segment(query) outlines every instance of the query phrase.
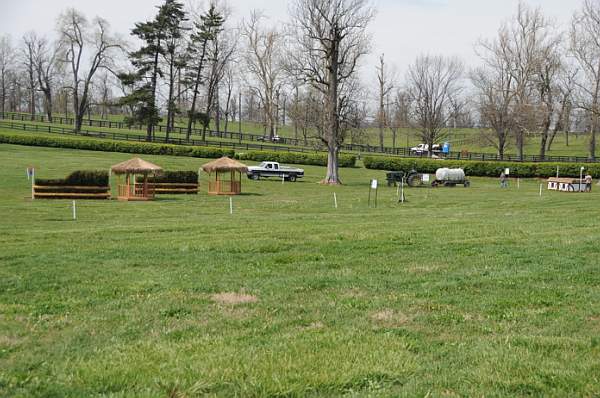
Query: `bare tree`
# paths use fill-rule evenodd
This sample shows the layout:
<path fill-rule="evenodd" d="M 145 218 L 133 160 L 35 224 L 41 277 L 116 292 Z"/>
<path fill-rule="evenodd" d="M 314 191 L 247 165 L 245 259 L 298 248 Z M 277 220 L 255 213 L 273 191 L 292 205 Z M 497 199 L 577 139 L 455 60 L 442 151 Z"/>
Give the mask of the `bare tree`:
<path fill-rule="evenodd" d="M 392 107 L 393 111 L 390 116 L 390 126 L 392 133 L 392 147 L 396 149 L 397 143 L 398 129 L 410 127 L 410 121 L 411 105 L 410 96 L 406 90 L 402 89 L 398 89 L 396 92 Z M 407 133 L 407 140 L 408 138 L 408 131 Z"/>
<path fill-rule="evenodd" d="M 67 65 L 72 75 L 72 93 L 74 117 L 74 130 L 80 132 L 83 118 L 89 106 L 90 87 L 95 74 L 99 69 L 110 68 L 113 62 L 112 58 L 114 50 L 122 47 L 117 40 L 110 35 L 108 22 L 101 18 L 94 19 L 92 28 L 84 15 L 75 9 L 69 9 L 59 16 L 57 23 L 58 30 L 60 35 L 61 53 L 60 61 Z M 89 60 L 86 65 L 84 59 L 89 53 Z"/>
<path fill-rule="evenodd" d="M 471 81 L 475 89 L 475 100 L 477 104 L 479 114 L 483 125 L 482 136 L 486 142 L 494 146 L 500 159 L 504 159 L 512 126 L 512 115 L 513 93 L 511 90 L 513 80 L 509 70 L 502 63 L 502 58 L 495 60 L 500 62 L 496 64 L 492 63 L 473 71 L 471 75 Z M 487 131 L 488 127 L 491 131 Z"/>
<path fill-rule="evenodd" d="M 566 145 L 569 146 L 569 131 L 571 127 L 571 115 L 573 111 L 573 95 L 575 88 L 575 80 L 579 71 L 567 65 L 565 65 L 560 74 L 557 91 L 558 99 L 557 113 L 552 131 L 548 139 L 547 147 L 547 151 L 550 151 L 555 138 L 558 132 L 564 131 L 566 140 Z"/>
<path fill-rule="evenodd" d="M 101 119 L 106 119 L 110 112 L 110 108 L 112 104 L 112 84 L 109 73 L 105 73 L 101 74 L 97 80 L 98 84 L 96 86 L 98 100 L 97 105 L 99 109 Z"/>
<path fill-rule="evenodd" d="M 520 2 L 514 21 L 501 29 L 507 37 L 507 42 L 505 47 L 507 59 L 509 63 L 509 69 L 513 79 L 512 90 L 514 94 L 513 117 L 513 127 L 516 140 L 517 156 L 522 160 L 524 153 L 525 133 L 539 127 L 539 115 L 537 115 L 538 96 L 540 70 L 548 48 L 552 47 L 556 40 L 554 29 L 544 16 L 540 8 L 532 9 Z"/>
<path fill-rule="evenodd" d="M 389 119 L 386 110 L 386 100 L 394 87 L 395 73 L 388 68 L 385 63 L 384 54 L 382 54 L 379 59 L 379 64 L 377 67 L 377 78 L 379 91 L 378 94 L 378 106 L 379 104 L 377 118 L 379 133 L 379 145 L 382 152 L 384 149 L 384 129 L 389 126 L 388 119 Z"/>
<path fill-rule="evenodd" d="M 277 117 L 276 113 L 277 103 L 277 93 L 282 85 L 283 69 L 282 59 L 283 49 L 283 34 L 275 28 L 264 28 L 265 22 L 265 17 L 257 11 L 253 11 L 249 19 L 242 24 L 242 34 L 245 40 L 245 45 L 244 59 L 247 71 L 247 83 L 259 97 L 263 105 L 267 132 L 270 138 L 274 137 L 277 127 Z"/>
<path fill-rule="evenodd" d="M 23 36 L 22 62 L 27 79 L 26 78 L 28 93 L 28 109 L 32 122 L 35 118 L 36 108 L 36 93 L 38 89 L 38 82 L 36 72 L 36 49 L 40 40 L 35 32 L 30 32 Z"/>
<path fill-rule="evenodd" d="M 562 55 L 559 51 L 559 41 L 557 40 L 549 43 L 540 49 L 536 80 L 537 82 L 537 94 L 539 99 L 540 131 L 540 146 L 539 155 L 541 160 L 545 159 L 546 155 L 548 141 L 550 137 L 552 126 L 556 122 L 557 112 L 559 112 L 559 106 L 558 97 L 561 90 L 558 83 L 560 73 L 563 68 L 562 59 Z"/>
<path fill-rule="evenodd" d="M 9 84 L 11 77 L 12 70 L 14 66 L 13 62 L 14 56 L 14 50 L 11 44 L 10 37 L 6 36 L 0 36 L 0 112 L 3 113 L 6 111 L 6 105 L 9 95 Z"/>
<path fill-rule="evenodd" d="M 340 129 L 341 117 L 340 107 L 344 105 L 344 99 L 341 94 L 344 90 L 344 85 L 351 83 L 359 61 L 369 50 L 370 38 L 366 31 L 367 27 L 374 15 L 374 10 L 367 0 L 294 0 L 291 7 L 291 28 L 295 44 L 289 55 L 289 65 L 298 71 L 295 75 L 302 77 L 323 95 L 325 108 L 325 129 L 321 139 L 327 145 L 328 153 L 327 174 L 322 184 L 340 184 L 338 155 L 344 137 Z"/>
<path fill-rule="evenodd" d="M 582 9 L 574 15 L 571 30 L 571 51 L 574 56 L 581 71 L 581 78 L 577 82 L 579 97 L 577 101 L 577 106 L 588 114 L 590 119 L 590 131 L 588 151 L 588 158 L 595 161 L 596 155 L 596 137 L 599 126 L 600 108 L 600 0 L 584 0 Z"/>
<path fill-rule="evenodd" d="M 444 131 L 451 116 L 451 106 L 453 99 L 457 97 L 461 91 L 460 80 L 462 76 L 463 65 L 458 59 L 439 56 L 420 56 L 409 69 L 407 75 L 407 89 L 411 98 L 414 121 L 419 129 L 420 136 L 430 149 L 428 154 L 433 155 L 432 149 L 436 141 L 443 137 Z"/>
<path fill-rule="evenodd" d="M 225 69 L 223 82 L 225 91 L 225 106 L 223 110 L 225 124 L 224 127 L 224 131 L 227 132 L 230 118 L 235 119 L 235 115 L 236 111 L 235 109 L 236 105 L 235 104 L 236 100 L 233 96 L 233 92 L 236 81 L 236 77 L 230 63 Z"/>
<path fill-rule="evenodd" d="M 213 110 L 215 111 L 215 122 L 217 130 L 220 130 L 220 107 L 219 88 L 224 76 L 227 66 L 231 61 L 237 47 L 236 35 L 234 31 L 230 30 L 224 30 L 215 35 L 207 51 L 208 57 L 211 61 L 211 66 L 209 75 L 207 80 L 206 91 L 206 102 L 205 115 L 210 116 Z M 202 140 L 204 141 L 206 137 L 206 132 L 208 127 L 208 123 L 203 124 Z"/>
<path fill-rule="evenodd" d="M 57 48 L 53 46 L 44 38 L 39 38 L 35 44 L 34 53 L 34 61 L 39 90 L 44 94 L 44 106 L 48 121 L 52 121 L 53 103 L 54 80 L 57 73 L 56 56 L 57 58 Z"/>

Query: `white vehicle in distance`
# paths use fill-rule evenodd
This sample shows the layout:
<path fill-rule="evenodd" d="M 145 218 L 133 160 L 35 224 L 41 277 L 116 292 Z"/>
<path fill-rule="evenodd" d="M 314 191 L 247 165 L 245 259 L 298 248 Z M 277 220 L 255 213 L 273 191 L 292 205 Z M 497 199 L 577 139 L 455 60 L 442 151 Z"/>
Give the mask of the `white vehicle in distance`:
<path fill-rule="evenodd" d="M 282 139 L 279 135 L 275 134 L 271 139 L 269 136 L 261 136 L 257 138 L 257 141 L 261 141 L 265 142 L 269 141 L 273 142 L 278 143 L 282 141 Z"/>
<path fill-rule="evenodd" d="M 280 179 L 283 178 L 287 181 L 294 182 L 299 178 L 304 178 L 304 170 L 302 169 L 282 166 L 277 162 L 270 162 L 266 161 L 257 166 L 250 166 L 247 173 L 248 179 L 257 180 L 264 178 L 276 177 Z"/>
<path fill-rule="evenodd" d="M 429 145 L 427 144 L 423 144 L 423 143 L 409 149 L 412 154 L 422 154 L 429 153 Z M 432 148 L 433 149 L 433 153 L 440 152 L 441 152 L 441 146 L 437 144 L 434 144 Z"/>

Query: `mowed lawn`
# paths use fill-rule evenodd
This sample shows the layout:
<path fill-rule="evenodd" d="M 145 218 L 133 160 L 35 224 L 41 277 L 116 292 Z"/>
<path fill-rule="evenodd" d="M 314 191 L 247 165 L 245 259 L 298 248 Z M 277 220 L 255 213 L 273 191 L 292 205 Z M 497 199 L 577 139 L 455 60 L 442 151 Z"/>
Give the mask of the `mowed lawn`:
<path fill-rule="evenodd" d="M 116 201 L 77 201 L 78 220 L 71 220 L 71 201 L 31 201 L 25 168 L 35 164 L 39 178 L 59 178 L 77 169 L 105 169 L 131 155 L 0 145 L 0 396 L 35 397 L 185 397 L 208 396 L 270 397 L 341 396 L 599 396 L 600 392 L 600 194 L 539 194 L 539 180 L 523 181 L 501 191 L 496 180 L 473 179 L 471 188 L 408 189 L 406 204 L 397 204 L 395 188 L 381 187 L 377 209 L 367 207 L 369 178 L 383 178 L 385 173 L 361 168 L 341 170 L 345 186 L 334 188 L 317 185 L 325 168 L 306 167 L 307 179 L 296 183 L 244 180 L 244 195 L 233 198 L 234 214 L 230 216 L 228 198 L 206 196 L 204 184 L 200 196 L 168 196 L 151 203 L 123 203 Z M 143 156 L 167 169 L 196 170 L 205 162 L 199 159 Z M 333 192 L 338 196 L 339 208 L 334 209 Z"/>

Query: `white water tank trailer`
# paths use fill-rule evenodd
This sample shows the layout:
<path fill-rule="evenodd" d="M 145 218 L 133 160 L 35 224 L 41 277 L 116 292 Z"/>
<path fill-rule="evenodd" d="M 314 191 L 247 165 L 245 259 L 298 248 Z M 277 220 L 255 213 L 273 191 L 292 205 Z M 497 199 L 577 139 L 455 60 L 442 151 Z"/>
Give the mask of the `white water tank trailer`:
<path fill-rule="evenodd" d="M 436 180 L 432 184 L 432 186 L 438 186 L 442 185 L 445 186 L 449 186 L 464 185 L 464 187 L 469 187 L 470 183 L 466 178 L 464 170 L 459 168 L 454 169 L 446 168 L 441 168 L 436 171 Z"/>

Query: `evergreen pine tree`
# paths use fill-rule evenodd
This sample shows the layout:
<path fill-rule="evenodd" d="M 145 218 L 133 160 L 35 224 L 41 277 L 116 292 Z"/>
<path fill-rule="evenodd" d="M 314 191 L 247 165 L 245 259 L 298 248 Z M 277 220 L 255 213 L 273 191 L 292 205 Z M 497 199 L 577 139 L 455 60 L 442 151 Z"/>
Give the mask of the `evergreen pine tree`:
<path fill-rule="evenodd" d="M 128 54 L 135 71 L 131 73 L 123 73 L 118 76 L 124 85 L 133 87 L 132 92 L 120 100 L 121 105 L 133 106 L 135 110 L 134 115 L 127 120 L 129 124 L 139 123 L 147 126 L 147 140 L 152 141 L 155 126 L 162 121 L 157 103 L 157 88 L 159 78 L 164 78 L 164 73 L 161 68 L 160 57 L 166 57 L 169 51 L 169 39 L 173 34 L 173 28 L 175 24 L 179 25 L 179 20 L 184 18 L 183 6 L 175 0 L 166 0 L 164 4 L 158 7 L 159 11 L 153 21 L 137 23 L 132 31 L 132 35 L 138 37 L 143 43 L 142 48 Z"/>
<path fill-rule="evenodd" d="M 190 83 L 192 90 L 192 99 L 191 108 L 188 115 L 187 140 L 190 139 L 193 124 L 200 121 L 205 128 L 209 123 L 211 118 L 206 114 L 196 111 L 200 87 L 203 83 L 203 71 L 206 61 L 208 43 L 216 39 L 217 35 L 223 30 L 223 26 L 225 19 L 213 4 L 206 13 L 200 16 L 200 21 L 194 23 L 194 31 L 191 35 L 188 50 L 188 55 L 190 60 L 188 67 L 187 77 Z"/>

